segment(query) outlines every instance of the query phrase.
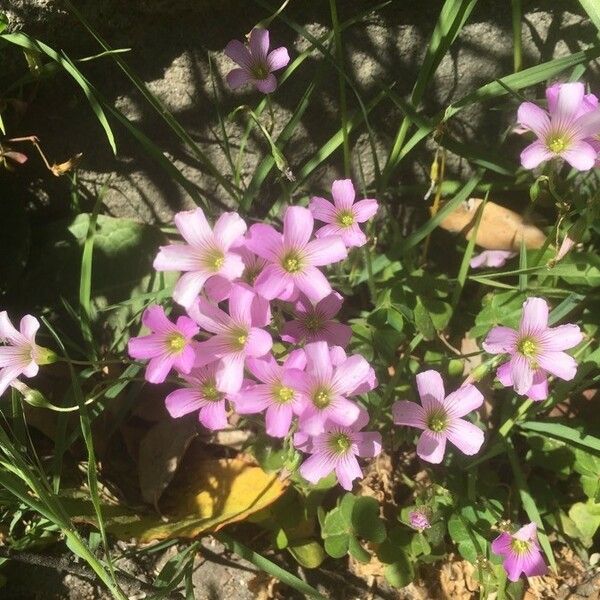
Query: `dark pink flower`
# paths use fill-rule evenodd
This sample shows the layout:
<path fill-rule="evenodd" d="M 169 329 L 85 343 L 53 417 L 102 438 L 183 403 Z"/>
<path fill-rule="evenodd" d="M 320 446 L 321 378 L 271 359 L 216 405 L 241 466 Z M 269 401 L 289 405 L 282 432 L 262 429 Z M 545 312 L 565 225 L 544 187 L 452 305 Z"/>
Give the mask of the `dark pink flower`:
<path fill-rule="evenodd" d="M 305 451 L 312 455 L 301 464 L 299 472 L 308 481 L 314 484 L 334 471 L 341 486 L 347 490 L 351 490 L 353 480 L 362 477 L 363 474 L 356 457 L 375 457 L 381 452 L 381 435 L 377 432 L 363 432 L 359 431 L 368 423 L 368 415 L 362 411 L 360 416 L 352 425 L 346 426 L 326 420 L 323 432 L 313 437 L 308 445 L 304 444 Z"/>
<path fill-rule="evenodd" d="M 440 463 L 444 456 L 447 439 L 461 451 L 467 455 L 475 455 L 480 449 L 484 440 L 484 432 L 463 417 L 483 404 L 483 396 L 472 384 L 465 385 L 449 395 L 445 396 L 443 380 L 438 371 L 430 370 L 417 374 L 416 379 L 421 405 L 408 401 L 396 401 L 392 408 L 394 423 L 417 428 L 423 430 L 417 445 L 417 455 L 424 460 L 436 464 Z"/>
<path fill-rule="evenodd" d="M 270 52 L 269 30 L 258 28 L 254 28 L 250 33 L 248 46 L 237 40 L 230 41 L 223 52 L 240 66 L 229 72 L 227 76 L 227 82 L 232 89 L 236 89 L 241 86 L 249 83 L 263 93 L 271 93 L 276 89 L 277 81 L 273 73 L 287 65 L 290 59 L 286 47 L 280 47 Z"/>
<path fill-rule="evenodd" d="M 289 343 L 297 344 L 316 341 L 325 341 L 332 345 L 344 347 L 348 344 L 352 335 L 352 331 L 350 327 L 332 319 L 340 311 L 343 301 L 342 295 L 334 291 L 314 305 L 306 296 L 301 295 L 294 305 L 295 319 L 284 323 L 281 334 L 282 340 Z"/>
<path fill-rule="evenodd" d="M 149 335 L 131 338 L 128 344 L 128 351 L 130 356 L 135 359 L 144 360 L 150 359 L 145 374 L 147 381 L 154 383 L 163 383 L 169 372 L 173 367 L 181 373 L 189 373 L 194 363 L 195 354 L 192 345 L 193 337 L 199 332 L 199 328 L 190 318 L 182 316 L 177 319 L 176 323 L 172 323 L 166 316 L 163 307 L 154 305 L 147 308 L 142 315 L 142 323 L 153 332 Z"/>
<path fill-rule="evenodd" d="M 431 527 L 431 526 L 428 514 L 424 509 L 419 509 L 410 512 L 408 516 L 411 527 L 420 531 Z"/>
<path fill-rule="evenodd" d="M 518 110 L 519 131 L 531 131 L 539 138 L 521 152 L 521 165 L 528 169 L 533 169 L 543 162 L 556 157 L 562 158 L 577 170 L 584 171 L 591 169 L 596 162 L 597 151 L 589 141 L 600 133 L 600 112 L 597 108 L 597 99 L 595 103 L 590 96 L 585 95 L 584 84 L 577 82 L 552 85 L 546 91 L 548 106 L 547 111 L 530 102 L 523 102 Z"/>
<path fill-rule="evenodd" d="M 216 380 L 216 371 L 217 363 L 215 362 L 203 367 L 195 368 L 187 375 L 181 375 L 186 383 L 185 387 L 173 391 L 165 398 L 165 405 L 171 417 L 178 418 L 190 413 L 198 411 L 199 421 L 207 428 L 213 430 L 223 429 L 228 426 L 226 400 L 230 398 L 224 393 L 218 390 Z"/>
<path fill-rule="evenodd" d="M 242 385 L 245 361 L 247 357 L 260 357 L 268 353 L 272 346 L 272 339 L 269 333 L 263 329 L 267 322 L 268 303 L 257 297 L 256 293 L 246 284 L 236 283 L 232 287 L 229 299 L 229 315 L 203 297 L 198 298 L 189 310 L 190 316 L 205 330 L 215 334 L 210 339 L 194 344 L 194 350 L 196 355 L 195 366 L 200 367 L 218 360 L 215 376 L 217 387 L 221 392 L 232 393 L 239 391 Z"/>
<path fill-rule="evenodd" d="M 506 532 L 501 533 L 491 544 L 492 552 L 504 558 L 503 566 L 510 581 L 517 582 L 522 572 L 528 577 L 545 575 L 547 571 L 547 567 L 543 559 L 537 539 L 537 527 L 535 523 L 528 523 L 512 535 Z"/>
<path fill-rule="evenodd" d="M 378 209 L 378 202 L 373 199 L 364 199 L 355 203 L 355 189 L 350 179 L 334 181 L 331 188 L 333 203 L 321 197 L 312 197 L 309 208 L 315 219 L 329 224 L 317 230 L 316 237 L 321 238 L 337 235 L 341 236 L 347 247 L 362 246 L 366 243 L 366 236 L 360 229 L 359 224 L 368 220 L 374 216 Z"/>
<path fill-rule="evenodd" d="M 549 306 L 544 299 L 532 297 L 527 299 L 523 305 L 523 313 L 518 331 L 502 326 L 494 327 L 488 334 L 482 345 L 487 352 L 493 354 L 509 354 L 510 360 L 498 368 L 496 374 L 500 382 L 505 386 L 513 386 L 516 392 L 527 396 L 534 400 L 544 400 L 548 395 L 547 373 L 568 381 L 574 378 L 577 368 L 575 359 L 563 351 L 581 343 L 582 333 L 577 325 L 569 324 L 552 328 L 548 327 Z"/>
<path fill-rule="evenodd" d="M 173 294 L 173 299 L 186 308 L 190 307 L 208 280 L 216 275 L 227 280 L 233 280 L 241 276 L 244 269 L 244 264 L 240 255 L 232 251 L 232 246 L 240 243 L 246 230 L 246 224 L 237 213 L 222 213 L 212 230 L 201 208 L 195 210 L 178 212 L 174 218 L 175 224 L 187 244 L 172 244 L 161 247 L 154 263 L 154 268 L 158 271 L 180 271 L 184 273 L 177 282 Z"/>
<path fill-rule="evenodd" d="M 266 260 L 268 264 L 257 277 L 254 285 L 257 292 L 269 300 L 284 296 L 288 298 L 295 287 L 302 292 L 313 302 L 317 302 L 329 295 L 332 291 L 330 283 L 325 276 L 317 267 L 331 264 L 344 259 L 347 255 L 346 247 L 339 236 L 310 241 L 314 224 L 313 218 L 309 210 L 302 207 L 294 206 L 287 209 L 284 216 L 283 234 L 278 233 L 273 227 L 263 224 L 256 224 L 251 226 L 246 246 L 253 252 Z"/>

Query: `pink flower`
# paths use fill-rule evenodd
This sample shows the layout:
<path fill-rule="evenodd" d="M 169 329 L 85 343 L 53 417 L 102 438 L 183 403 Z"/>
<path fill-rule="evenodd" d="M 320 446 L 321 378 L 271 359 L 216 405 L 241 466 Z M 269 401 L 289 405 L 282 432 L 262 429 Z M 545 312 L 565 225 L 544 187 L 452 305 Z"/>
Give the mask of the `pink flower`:
<path fill-rule="evenodd" d="M 420 531 L 431 527 L 430 521 L 428 515 L 426 511 L 422 509 L 417 509 L 419 510 L 412 511 L 408 514 L 410 526 Z"/>
<path fill-rule="evenodd" d="M 214 334 L 210 339 L 195 344 L 194 348 L 196 355 L 195 367 L 203 366 L 218 360 L 215 377 L 217 389 L 227 393 L 234 393 L 240 390 L 243 380 L 244 363 L 247 357 L 260 357 L 268 353 L 272 346 L 272 339 L 269 333 L 259 327 L 266 325 L 267 319 L 268 303 L 262 299 L 246 284 L 236 283 L 232 287 L 229 299 L 229 315 L 201 296 L 189 309 L 190 316 L 204 329 Z"/>
<path fill-rule="evenodd" d="M 522 103 L 518 110 L 518 122 L 521 130 L 531 131 L 539 138 L 521 152 L 521 165 L 528 169 L 533 169 L 543 162 L 556 157 L 562 158 L 577 170 L 584 171 L 591 169 L 596 162 L 597 151 L 588 140 L 600 133 L 600 112 L 589 96 L 585 96 L 585 92 L 583 83 L 574 82 L 553 85 L 546 90 L 548 105 L 548 112 L 529 101 Z"/>
<path fill-rule="evenodd" d="M 490 545 L 493 553 L 504 557 L 503 566 L 510 581 L 517 582 L 522 572 L 528 577 L 545 575 L 547 571 L 547 567 L 543 559 L 537 539 L 537 529 L 536 524 L 532 522 L 524 526 L 512 535 L 506 532 L 501 533 Z"/>
<path fill-rule="evenodd" d="M 281 336 L 282 340 L 289 343 L 299 344 L 304 342 L 325 341 L 332 345 L 344 347 L 348 344 L 352 335 L 352 331 L 350 327 L 332 319 L 340 311 L 343 301 L 342 296 L 336 292 L 333 292 L 314 305 L 306 296 L 301 295 L 295 304 L 295 320 L 287 322 L 283 325 Z"/>
<path fill-rule="evenodd" d="M 356 387 L 347 396 L 353 396 L 363 394 L 375 389 L 378 385 L 378 381 L 374 369 L 369 366 L 369 369 L 362 379 L 358 383 Z M 344 349 L 340 346 L 333 346 L 329 348 L 331 361 L 333 366 L 336 367 L 344 363 L 347 359 L 347 355 Z"/>
<path fill-rule="evenodd" d="M 323 433 L 312 438 L 307 451 L 312 455 L 301 464 L 299 472 L 308 481 L 314 484 L 334 471 L 341 486 L 347 490 L 351 490 L 353 480 L 362 477 L 363 474 L 356 457 L 375 457 L 381 452 L 381 435 L 377 432 L 363 432 L 359 431 L 368 423 L 368 415 L 362 413 L 361 418 L 350 426 L 344 426 L 327 420 Z"/>
<path fill-rule="evenodd" d="M 542 400 L 548 397 L 547 373 L 568 381 L 574 378 L 577 368 L 575 359 L 563 351 L 579 344 L 583 338 L 578 325 L 568 324 L 552 328 L 548 327 L 548 304 L 544 299 L 532 297 L 527 299 L 523 305 L 523 313 L 518 331 L 502 326 L 494 327 L 488 334 L 482 345 L 487 352 L 493 354 L 510 354 L 510 360 L 498 368 L 496 374 L 500 382 L 505 386 L 513 386 L 516 392 L 527 396 L 534 400 Z"/>
<path fill-rule="evenodd" d="M 446 441 L 448 440 L 466 455 L 475 455 L 480 449 L 484 440 L 484 432 L 469 421 L 461 418 L 482 405 L 484 396 L 472 385 L 467 384 L 445 397 L 443 380 L 437 371 L 431 370 L 417 374 L 416 381 L 422 406 L 411 401 L 396 401 L 392 408 L 394 423 L 418 428 L 423 430 L 417 445 L 417 455 L 424 460 L 436 464 L 441 462 L 445 453 Z"/>
<path fill-rule="evenodd" d="M 287 370 L 283 377 L 284 384 L 298 392 L 304 405 L 299 416 L 299 426 L 302 431 L 311 435 L 318 435 L 324 431 L 324 424 L 327 420 L 343 426 L 349 426 L 356 421 L 361 411 L 358 405 L 347 398 L 365 378 L 369 371 L 369 364 L 362 356 L 354 355 L 348 358 L 337 367 L 333 366 L 327 342 L 313 342 L 305 346 L 307 365 L 305 372 L 294 369 Z"/>
<path fill-rule="evenodd" d="M 314 218 L 329 224 L 316 231 L 316 237 L 322 238 L 334 235 L 340 235 L 347 247 L 362 246 L 367 242 L 366 237 L 360 229 L 358 224 L 366 221 L 373 217 L 378 209 L 378 202 L 373 199 L 364 199 L 354 203 L 355 197 L 355 189 L 350 179 L 334 181 L 331 188 L 334 204 L 321 197 L 312 197 L 309 208 Z"/>
<path fill-rule="evenodd" d="M 317 267 L 340 261 L 347 256 L 347 250 L 340 236 L 334 236 L 324 239 L 309 241 L 312 234 L 314 223 L 312 215 L 308 209 L 294 206 L 287 209 L 284 216 L 283 234 L 278 233 L 273 227 L 263 224 L 255 224 L 250 228 L 247 247 L 257 255 L 266 259 L 269 263 L 256 279 L 254 285 L 257 292 L 269 300 L 282 296 L 289 297 L 295 287 L 302 292 L 313 302 L 317 302 L 330 294 L 332 290 L 328 280 Z"/>
<path fill-rule="evenodd" d="M 277 83 L 276 78 L 272 73 L 286 66 L 290 59 L 286 47 L 281 47 L 269 52 L 269 30 L 254 27 L 250 34 L 248 47 L 238 40 L 233 40 L 228 43 L 224 51 L 226 55 L 238 64 L 240 68 L 236 68 L 229 72 L 226 78 L 228 84 L 233 90 L 245 84 L 249 83 L 265 94 L 271 93 L 276 89 Z"/>
<path fill-rule="evenodd" d="M 184 273 L 178 281 L 173 292 L 173 299 L 184 307 L 189 308 L 202 289 L 206 281 L 217 275 L 229 280 L 239 278 L 245 268 L 241 256 L 231 251 L 231 247 L 242 239 L 246 229 L 246 224 L 237 213 L 224 213 L 216 222 L 212 231 L 201 208 L 195 210 L 179 212 L 174 217 L 175 225 L 188 244 L 172 244 L 161 247 L 154 263 L 154 268 L 158 271 L 180 271 Z"/>
<path fill-rule="evenodd" d="M 0 347 L 0 397 L 19 376 L 23 375 L 29 378 L 36 376 L 39 370 L 39 365 L 47 364 L 57 359 L 52 351 L 35 344 L 35 338 L 39 325 L 39 321 L 31 315 L 25 315 L 20 322 L 19 330 L 15 329 L 10 320 L 6 311 L 0 311 L 0 343 L 5 344 Z"/>
<path fill-rule="evenodd" d="M 190 318 L 183 316 L 179 317 L 174 325 L 166 316 L 162 306 L 154 305 L 147 308 L 142 315 L 142 323 L 153 332 L 149 335 L 131 338 L 128 344 L 128 352 L 132 358 L 142 360 L 150 359 L 145 375 L 147 381 L 154 383 L 160 383 L 164 382 L 170 370 L 174 367 L 181 373 L 189 373 L 194 363 L 195 354 L 192 345 L 192 339 L 199 332 L 199 328 Z"/>
<path fill-rule="evenodd" d="M 181 375 L 187 385 L 170 393 L 165 400 L 165 405 L 171 417 L 178 418 L 195 411 L 199 411 L 199 421 L 207 428 L 213 430 L 223 429 L 228 426 L 226 402 L 229 398 L 226 394 L 218 390 L 216 382 L 216 361 L 206 366 L 193 369 L 189 375 Z"/>
<path fill-rule="evenodd" d="M 261 384 L 251 384 L 243 389 L 232 398 L 236 411 L 240 414 L 249 414 L 261 412 L 266 409 L 265 420 L 267 434 L 274 437 L 285 437 L 289 432 L 294 414 L 299 414 L 303 406 L 298 394 L 293 388 L 286 386 L 284 382 L 286 370 L 293 368 L 303 370 L 306 364 L 305 351 L 297 350 L 289 354 L 283 365 L 279 365 L 271 354 L 261 358 L 248 358 L 246 365 L 248 369 Z"/>
<path fill-rule="evenodd" d="M 475 269 L 484 267 L 495 268 L 502 267 L 509 259 L 514 257 L 517 254 L 511 251 L 499 250 L 485 250 L 480 253 L 472 257 L 470 261 L 470 267 Z"/>

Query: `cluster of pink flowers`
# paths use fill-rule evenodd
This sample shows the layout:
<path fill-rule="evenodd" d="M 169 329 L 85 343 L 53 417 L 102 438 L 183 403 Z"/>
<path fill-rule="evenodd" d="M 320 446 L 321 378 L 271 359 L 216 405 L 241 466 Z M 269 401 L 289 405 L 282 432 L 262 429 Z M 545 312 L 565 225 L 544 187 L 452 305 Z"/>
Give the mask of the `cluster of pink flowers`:
<path fill-rule="evenodd" d="M 282 231 L 261 222 L 248 227 L 237 213 L 224 213 L 211 228 L 201 208 L 176 214 L 175 224 L 184 242 L 161 247 L 153 264 L 156 270 L 182 272 L 173 292 L 173 300 L 187 312 L 175 320 L 169 319 L 161 306 L 148 306 L 141 320 L 151 333 L 130 339 L 128 348 L 131 358 L 148 361 L 145 378 L 152 383 L 163 383 L 173 370 L 180 386 L 166 397 L 166 407 L 173 418 L 196 412 L 201 423 L 210 430 L 226 427 L 232 410 L 241 415 L 264 413 L 266 434 L 278 438 L 289 438 L 296 448 L 309 455 L 299 468 L 302 476 L 313 483 L 333 472 L 344 489 L 351 489 L 353 480 L 363 475 L 356 457 L 373 457 L 381 451 L 381 434 L 363 430 L 370 418 L 356 398 L 377 386 L 375 372 L 361 355 L 347 355 L 344 349 L 351 339 L 351 327 L 334 319 L 344 303 L 321 268 L 345 259 L 349 248 L 367 243 L 359 225 L 377 213 L 377 202 L 371 198 L 355 202 L 355 191 L 350 179 L 332 183 L 333 203 L 323 198 L 313 198 L 308 208 L 293 205 L 284 212 Z M 287 345 L 285 352 L 273 353 L 274 337 Z M 325 224 L 313 234 L 315 219 Z"/>
<path fill-rule="evenodd" d="M 531 132 L 538 138 L 521 152 L 521 165 L 528 169 L 534 169 L 542 163 L 554 158 L 561 158 L 578 171 L 586 171 L 599 164 L 600 140 L 600 111 L 598 98 L 593 94 L 586 94 L 584 84 L 579 82 L 553 84 L 546 89 L 547 111 L 531 102 L 524 102 L 519 106 L 517 118 L 518 126 L 516 130 L 519 133 Z"/>

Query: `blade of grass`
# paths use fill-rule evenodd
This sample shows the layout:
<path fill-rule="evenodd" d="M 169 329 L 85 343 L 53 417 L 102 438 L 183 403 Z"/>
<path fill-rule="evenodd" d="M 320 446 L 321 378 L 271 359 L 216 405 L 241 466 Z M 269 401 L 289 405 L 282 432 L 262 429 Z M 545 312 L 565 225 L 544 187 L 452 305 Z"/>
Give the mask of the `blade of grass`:
<path fill-rule="evenodd" d="M 597 453 L 600 453 L 600 438 L 595 437 L 590 435 L 584 434 L 575 429 L 559 423 L 530 421 L 518 424 L 520 428 L 533 431 L 539 432 L 552 437 L 584 447 Z"/>
<path fill-rule="evenodd" d="M 592 22 L 595 26 L 600 34 L 600 3 L 596 0 L 579 0 L 579 3 L 584 10 L 587 14 Z"/>
<path fill-rule="evenodd" d="M 534 500 L 529 490 L 527 483 L 511 441 L 506 439 L 506 450 L 513 472 L 516 486 L 520 496 L 522 505 L 531 521 L 536 523 L 538 530 L 538 536 L 539 542 L 550 564 L 556 573 L 557 568 L 553 553 L 540 515 Z"/>
<path fill-rule="evenodd" d="M 522 0 L 511 0 L 511 9 L 513 38 L 513 69 L 515 73 L 522 69 Z"/>
<path fill-rule="evenodd" d="M 307 596 L 313 598 L 320 600 L 327 600 L 317 590 L 294 575 L 283 569 L 273 562 L 254 551 L 233 538 L 230 535 L 223 532 L 218 532 L 214 537 L 224 544 L 230 551 L 253 564 L 258 568 L 264 571 L 290 587 Z"/>

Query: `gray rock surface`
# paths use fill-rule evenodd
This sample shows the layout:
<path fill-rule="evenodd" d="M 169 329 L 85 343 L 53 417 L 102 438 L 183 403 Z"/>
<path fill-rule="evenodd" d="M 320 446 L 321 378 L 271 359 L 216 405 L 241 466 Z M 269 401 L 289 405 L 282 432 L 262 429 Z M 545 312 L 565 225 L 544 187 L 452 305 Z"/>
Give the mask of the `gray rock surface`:
<path fill-rule="evenodd" d="M 229 39 L 240 38 L 269 13 L 257 4 L 231 1 L 87 0 L 75 2 L 86 18 L 113 48 L 130 48 L 122 57 L 182 124 L 219 172 L 229 176 L 230 166 L 219 144 L 219 106 L 223 118 L 240 103 L 256 106 L 261 95 L 253 91 L 230 92 L 223 80 L 232 63 L 221 53 Z M 57 161 L 83 151 L 80 178 L 92 197 L 101 192 L 109 213 L 150 222 L 169 222 L 173 212 L 194 205 L 190 196 L 155 164 L 126 130 L 109 116 L 117 137 L 118 153 L 113 157 L 102 130 L 80 90 L 64 73 L 41 83 L 27 113 L 13 124 L 9 119 L 10 135 L 38 134 L 50 156 Z M 348 70 L 356 90 L 367 103 L 384 85 L 396 80 L 395 91 L 404 98 L 410 93 L 442 1 L 396 0 L 343 32 Z M 512 71 L 512 34 L 509 3 L 504 0 L 480 0 L 458 42 L 442 62 L 424 97 L 423 108 L 430 115 L 482 84 Z M 142 130 L 214 207 L 233 202 L 144 99 L 109 56 L 78 65 L 106 99 Z M 337 72 L 317 51 L 273 94 L 275 136 L 289 120 L 309 82 L 321 71 L 320 85 L 284 152 L 294 172 L 339 128 Z M 593 41 L 594 29 L 578 11 L 578 2 L 524 1 L 526 16 L 523 32 L 523 62 L 526 67 L 579 49 Z M 9 16 L 11 29 L 24 31 L 75 58 L 99 53 L 99 45 L 59 0 L 1 0 L 0 5 Z M 474 140 L 491 149 L 512 118 L 516 101 L 511 98 L 503 107 L 467 110 L 452 121 L 451 127 L 461 139 Z M 332 27 L 327 2 L 292 2 L 282 14 L 319 38 Z M 56 209 L 69 200 L 67 181 L 53 177 L 32 161 L 17 176 L 29 182 L 32 194 L 39 197 L 39 187 L 48 191 L 49 197 L 40 201 Z M 379 163 L 384 163 L 402 114 L 386 100 L 370 116 Z M 430 140 L 408 158 L 391 184 L 425 182 L 434 146 Z M 300 195 L 326 189 L 334 177 L 341 175 L 341 151 L 337 151 L 296 194 Z M 368 183 L 376 170 L 364 126 L 352 136 L 355 176 L 360 161 Z M 309 44 L 278 17 L 270 25 L 273 45 L 286 44 L 293 58 Z M 260 159 L 269 149 L 255 128 L 247 147 L 243 172 L 246 183 Z M 269 176 L 256 201 L 258 213 L 282 192 L 275 176 Z M 375 5 L 371 2 L 338 1 L 342 21 Z M 225 123 L 232 147 L 237 148 L 247 118 L 240 116 Z M 22 73 L 26 65 L 18 53 L 12 53 L 12 73 Z M 457 160 L 450 162 L 451 172 L 460 176 L 468 167 Z M 348 89 L 350 111 L 359 109 L 353 92 Z"/>

